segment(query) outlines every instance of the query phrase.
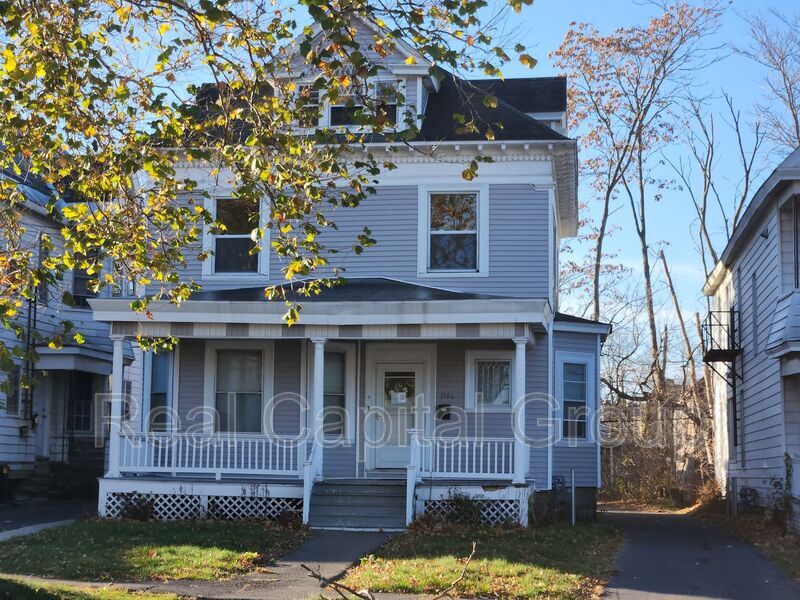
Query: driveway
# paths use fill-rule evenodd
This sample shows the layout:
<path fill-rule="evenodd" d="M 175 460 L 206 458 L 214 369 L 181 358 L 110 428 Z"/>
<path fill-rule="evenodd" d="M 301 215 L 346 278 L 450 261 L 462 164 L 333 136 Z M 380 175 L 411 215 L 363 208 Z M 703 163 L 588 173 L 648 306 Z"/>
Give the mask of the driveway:
<path fill-rule="evenodd" d="M 611 581 L 603 597 L 614 600 L 799 600 L 800 587 L 781 572 L 756 548 L 699 519 L 684 515 L 660 513 L 609 512 L 602 517 L 624 531 L 626 542 L 617 562 L 617 574 Z"/>
<path fill-rule="evenodd" d="M 0 504 L 0 532 L 8 531 L 47 523 L 56 522 L 83 517 L 97 515 L 96 502 L 50 502 L 48 503 Z"/>

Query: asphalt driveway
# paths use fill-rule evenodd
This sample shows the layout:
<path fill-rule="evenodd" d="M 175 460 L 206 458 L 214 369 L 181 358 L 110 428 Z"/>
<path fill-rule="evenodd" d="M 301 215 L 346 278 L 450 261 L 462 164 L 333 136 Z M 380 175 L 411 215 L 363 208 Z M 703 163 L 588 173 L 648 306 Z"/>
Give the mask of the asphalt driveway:
<path fill-rule="evenodd" d="M 699 519 L 685 515 L 661 513 L 609 512 L 602 517 L 624 531 L 626 542 L 617 562 L 618 573 L 609 584 L 604 597 L 614 600 L 800 600 L 800 587 L 781 572 L 756 548 Z"/>

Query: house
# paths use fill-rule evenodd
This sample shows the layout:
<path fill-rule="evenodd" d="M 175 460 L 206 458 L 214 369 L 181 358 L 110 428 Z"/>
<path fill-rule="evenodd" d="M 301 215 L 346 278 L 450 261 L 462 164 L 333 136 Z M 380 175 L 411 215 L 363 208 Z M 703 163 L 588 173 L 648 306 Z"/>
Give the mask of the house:
<path fill-rule="evenodd" d="M 401 529 L 420 513 L 446 510 L 454 492 L 478 498 L 488 522 L 527 521 L 530 497 L 550 494 L 555 482 L 574 486 L 582 509 L 593 514 L 599 478 L 598 410 L 600 349 L 610 326 L 558 313 L 558 241 L 577 233 L 576 142 L 565 136 L 566 80 L 559 78 L 469 82 L 411 61 L 400 44 L 395 54 L 380 59 L 383 75 L 399 81 L 422 127 L 419 135 L 391 158 L 398 168 L 380 174 L 376 192 L 358 207 L 331 209 L 339 230 L 323 232 L 328 242 L 347 244 L 367 224 L 378 244 L 359 255 L 338 256 L 347 281 L 303 302 L 299 325 L 284 324 L 285 304 L 264 298 L 264 286 L 283 283 L 279 259 L 268 249 L 251 258 L 236 251 L 236 244 L 249 244 L 247 232 L 205 233 L 202 243 L 185 251 L 187 265 L 181 276 L 202 284 L 202 290 L 178 306 L 155 301 L 148 317 L 130 311 L 128 298 L 91 299 L 95 320 L 110 323 L 114 350 L 112 391 L 122 391 L 124 342 L 138 336 L 175 336 L 180 342 L 171 353 L 145 353 L 140 419 L 117 425 L 123 406 L 114 400 L 108 473 L 100 480 L 99 513 L 112 518 L 143 502 L 160 518 L 274 516 L 293 510 L 314 527 Z M 201 200 L 212 213 L 235 221 L 240 207 L 207 166 L 188 160 L 176 165 L 180 176 L 192 177 L 211 198 Z M 503 122 L 490 142 L 479 132 L 458 132 L 451 114 L 467 108 L 484 122 Z M 322 104 L 318 123 L 347 128 L 348 111 Z M 493 158 L 471 182 L 460 176 L 466 162 L 479 153 Z M 482 102 L 488 88 L 499 99 L 495 109 Z M 204 250 L 215 251 L 212 259 L 201 263 L 196 257 Z M 389 144 L 375 140 L 370 150 L 380 152 Z M 198 197 L 188 194 L 179 201 L 189 203 Z"/>
<path fill-rule="evenodd" d="M 56 285 L 42 285 L 36 291 L 36 300 L 25 300 L 16 322 L 24 330 L 21 339 L 7 329 L 0 330 L 0 339 L 9 347 L 19 346 L 36 352 L 37 360 L 25 361 L 21 357 L 6 376 L 9 380 L 0 393 L 0 467 L 4 479 L 2 500 L 44 499 L 48 497 L 87 497 L 97 489 L 96 479 L 104 472 L 104 441 L 107 427 L 103 394 L 107 394 L 111 370 L 112 350 L 108 325 L 94 321 L 87 300 L 94 295 L 88 287 L 89 276 L 82 271 L 70 272 Z M 23 229 L 22 244 L 33 250 L 33 255 L 44 261 L 46 250 L 41 237 L 46 234 L 57 247 L 61 242 L 61 226 L 46 209 L 52 190 L 41 180 L 24 169 L 19 175 L 7 169 L 0 176 L 18 186 L 26 198 L 16 206 Z M 64 337 L 63 347 L 57 350 L 48 346 L 48 340 L 62 332 L 68 320 L 86 339 L 81 345 L 68 335 Z M 125 385 L 128 392 L 136 393 L 135 384 L 142 378 L 136 374 L 132 348 L 124 348 L 123 360 L 129 364 Z M 69 292 L 75 301 L 65 304 L 63 292 Z M 32 380 L 33 385 L 21 385 Z"/>
<path fill-rule="evenodd" d="M 770 506 L 779 501 L 788 501 L 793 508 L 790 512 L 794 528 L 800 529 L 800 345 L 800 186 L 800 152 L 799 148 L 776 168 L 757 191 L 704 287 L 704 293 L 713 299 L 713 308 L 705 322 L 705 361 L 714 368 L 716 472 L 719 483 L 734 501 Z"/>

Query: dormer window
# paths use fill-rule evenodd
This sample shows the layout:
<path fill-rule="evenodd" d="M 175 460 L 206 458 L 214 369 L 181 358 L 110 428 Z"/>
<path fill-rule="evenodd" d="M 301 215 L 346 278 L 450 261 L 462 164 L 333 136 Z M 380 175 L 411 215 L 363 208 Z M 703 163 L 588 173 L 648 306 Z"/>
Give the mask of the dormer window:
<path fill-rule="evenodd" d="M 329 124 L 332 126 L 350 126 L 359 125 L 358 120 L 358 115 L 364 106 L 357 102 L 356 96 L 342 96 L 335 104 L 331 104 L 329 108 Z"/>
<path fill-rule="evenodd" d="M 299 125 L 304 128 L 314 128 L 319 125 L 320 113 L 319 90 L 310 85 L 302 85 L 300 88 L 300 105 L 303 111 L 303 116 L 300 120 Z"/>
<path fill-rule="evenodd" d="M 216 234 L 214 242 L 214 273 L 258 273 L 259 256 L 255 249 L 257 244 L 252 238 L 252 231 L 258 226 L 258 219 L 253 213 L 251 203 L 244 200 L 227 198 L 216 200 L 216 220 L 225 226 L 225 230 Z"/>

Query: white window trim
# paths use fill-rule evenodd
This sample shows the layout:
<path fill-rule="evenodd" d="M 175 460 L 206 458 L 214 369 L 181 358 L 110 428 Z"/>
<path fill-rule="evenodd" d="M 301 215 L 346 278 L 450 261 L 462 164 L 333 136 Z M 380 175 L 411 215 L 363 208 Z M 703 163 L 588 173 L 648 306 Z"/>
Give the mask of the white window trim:
<path fill-rule="evenodd" d="M 204 369 L 204 405 L 208 412 L 207 415 L 212 415 L 215 409 L 217 350 L 262 350 L 262 394 L 261 413 L 263 418 L 265 408 L 272 404 L 269 400 L 273 399 L 274 375 L 274 344 L 272 340 L 208 340 L 205 344 Z M 261 432 L 229 432 L 233 435 L 244 437 L 249 436 L 263 437 L 268 433 L 263 430 L 263 419 Z M 215 434 L 214 421 L 207 416 L 204 420 L 203 431 L 208 434 Z"/>
<path fill-rule="evenodd" d="M 180 346 L 176 346 L 173 351 L 168 353 L 168 379 L 166 405 L 167 415 L 167 419 L 165 432 L 173 431 L 174 424 L 172 418 L 175 404 L 174 400 L 177 396 L 177 367 L 179 362 L 177 358 Z M 154 352 L 146 352 L 144 355 L 143 392 L 142 397 L 142 406 L 140 426 L 141 431 L 146 432 L 150 432 L 150 419 L 152 384 L 152 363 Z"/>
<path fill-rule="evenodd" d="M 352 444 L 355 440 L 356 421 L 355 416 L 357 411 L 356 384 L 357 380 L 356 369 L 356 347 L 355 343 L 339 342 L 325 342 L 324 352 L 337 352 L 345 354 L 345 412 L 344 435 L 332 434 L 325 435 L 329 438 L 334 439 L 340 438 Z M 310 406 L 314 397 L 314 383 L 313 379 L 314 363 L 314 357 L 313 344 L 308 344 L 306 356 L 307 373 L 306 377 L 307 401 Z M 311 410 L 306 410 L 306 426 L 311 430 Z"/>
<path fill-rule="evenodd" d="M 417 275 L 421 278 L 449 278 L 488 277 L 489 270 L 489 184 L 466 183 L 462 180 L 449 183 L 424 184 L 418 185 L 418 262 Z M 437 193 L 468 193 L 476 193 L 478 198 L 477 265 L 477 271 L 467 270 L 457 271 L 451 270 L 433 271 L 429 270 L 430 248 L 430 195 Z"/>
<path fill-rule="evenodd" d="M 597 408 L 597 402 L 595 380 L 595 355 L 591 353 L 579 353 L 558 351 L 556 355 L 556 398 L 557 402 L 556 419 L 559 429 L 557 437 L 557 445 L 570 447 L 585 446 L 593 446 L 597 441 L 597 433 L 594 428 L 596 422 L 595 415 Z M 563 377 L 563 367 L 564 363 L 586 364 L 586 407 L 587 411 L 586 426 L 586 438 L 567 438 L 563 436 L 563 390 L 564 386 Z"/>
<path fill-rule="evenodd" d="M 513 408 L 514 399 L 516 398 L 514 386 L 514 375 L 516 367 L 515 352 L 502 350 L 466 350 L 465 355 L 465 410 L 473 412 L 498 413 L 510 413 Z M 475 400 L 476 388 L 476 371 L 475 366 L 477 360 L 510 360 L 511 368 L 509 375 L 510 401 L 509 406 L 493 406 L 477 405 Z"/>
<path fill-rule="evenodd" d="M 216 236 L 211 233 L 209 225 L 204 225 L 203 238 L 203 251 L 210 254 L 206 260 L 202 262 L 202 278 L 218 281 L 227 281 L 239 282 L 255 276 L 269 277 L 270 237 L 270 230 L 266 227 L 269 221 L 269 206 L 267 200 L 262 200 L 259 212 L 259 226 L 264 233 L 260 241 L 261 250 L 258 254 L 258 268 L 256 272 L 236 273 L 215 273 L 214 241 Z M 232 190 L 217 190 L 204 199 L 204 208 L 216 219 L 217 201 L 232 198 Z"/>

